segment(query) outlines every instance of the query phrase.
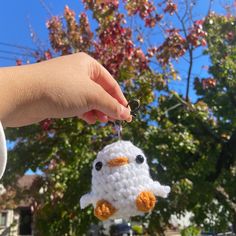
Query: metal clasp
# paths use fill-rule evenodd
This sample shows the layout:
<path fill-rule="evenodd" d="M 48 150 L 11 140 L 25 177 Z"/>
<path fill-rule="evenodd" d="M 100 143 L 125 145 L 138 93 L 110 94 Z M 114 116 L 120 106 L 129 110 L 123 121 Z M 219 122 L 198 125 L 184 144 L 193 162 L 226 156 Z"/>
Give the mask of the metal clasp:
<path fill-rule="evenodd" d="M 132 99 L 132 100 L 128 102 L 127 107 L 130 107 L 131 110 L 130 113 L 133 117 L 136 117 L 138 110 L 139 112 L 140 106 L 140 100 L 138 99 Z M 123 127 L 128 123 L 124 121 L 119 121 L 119 120 L 114 122 L 114 127 L 117 132 L 118 138 L 120 141 L 121 139 L 121 134 Z"/>

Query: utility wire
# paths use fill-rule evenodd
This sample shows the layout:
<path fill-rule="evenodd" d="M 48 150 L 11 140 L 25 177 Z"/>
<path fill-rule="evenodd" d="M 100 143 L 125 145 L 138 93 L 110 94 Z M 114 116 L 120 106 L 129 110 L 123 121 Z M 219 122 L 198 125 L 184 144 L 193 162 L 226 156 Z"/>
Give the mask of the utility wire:
<path fill-rule="evenodd" d="M 53 15 L 52 11 L 48 5 L 44 0 L 39 0 L 39 1 L 42 6 L 46 11 L 51 18 Z"/>
<path fill-rule="evenodd" d="M 4 50 L 0 50 L 0 54 L 1 53 L 13 55 L 17 55 L 27 57 L 29 57 L 36 58 L 31 54 L 24 53 L 26 54 L 23 53 L 10 51 Z"/>
<path fill-rule="evenodd" d="M 31 48 L 25 46 L 13 44 L 2 42 L 0 42 L 0 45 L 11 47 L 18 48 L 19 49 L 23 49 L 35 52 L 36 51 L 38 50 Z"/>
<path fill-rule="evenodd" d="M 16 63 L 16 60 L 18 59 L 9 57 L 1 56 L 0 55 L 0 59 L 5 60 L 11 61 L 15 61 Z"/>

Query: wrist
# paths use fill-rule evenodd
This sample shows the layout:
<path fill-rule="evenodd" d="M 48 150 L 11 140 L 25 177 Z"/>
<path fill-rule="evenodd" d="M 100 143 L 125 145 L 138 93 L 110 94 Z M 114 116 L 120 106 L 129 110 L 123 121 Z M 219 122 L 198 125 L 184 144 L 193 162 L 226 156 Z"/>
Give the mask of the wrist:
<path fill-rule="evenodd" d="M 9 115 L 15 106 L 15 101 L 13 94 L 14 94 L 13 89 L 13 77 L 14 73 L 11 73 L 10 68 L 11 70 L 10 66 L 9 68 L 1 68 L 0 71 L 0 119 L 5 126 L 6 122 L 6 121 Z"/>
<path fill-rule="evenodd" d="M 38 96 L 38 92 L 37 92 L 35 83 L 38 82 L 34 78 L 32 65 L 25 65 L 27 66 L 10 67 L 4 68 L 0 68 L 0 119 L 4 126 L 20 126 L 24 124 L 28 116 L 33 114 L 27 114 L 27 107 L 32 106 L 34 100 Z"/>

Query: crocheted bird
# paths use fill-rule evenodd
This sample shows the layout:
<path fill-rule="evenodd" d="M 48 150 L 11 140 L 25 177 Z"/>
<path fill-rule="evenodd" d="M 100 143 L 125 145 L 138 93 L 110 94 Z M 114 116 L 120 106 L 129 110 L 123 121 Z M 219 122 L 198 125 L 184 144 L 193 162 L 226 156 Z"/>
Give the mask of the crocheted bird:
<path fill-rule="evenodd" d="M 129 141 L 118 141 L 106 146 L 103 150 L 99 152 L 93 164 L 92 177 L 92 189 L 90 193 L 84 195 L 80 200 L 80 204 L 82 209 L 92 203 L 94 207 L 94 213 L 97 218 L 104 221 L 104 220 L 120 218 L 127 219 L 132 216 L 139 215 L 150 211 L 154 208 L 156 201 L 156 195 L 165 198 L 170 191 L 170 187 L 161 185 L 160 183 L 151 179 L 149 172 L 149 167 L 145 156 L 142 150 L 135 146 Z"/>

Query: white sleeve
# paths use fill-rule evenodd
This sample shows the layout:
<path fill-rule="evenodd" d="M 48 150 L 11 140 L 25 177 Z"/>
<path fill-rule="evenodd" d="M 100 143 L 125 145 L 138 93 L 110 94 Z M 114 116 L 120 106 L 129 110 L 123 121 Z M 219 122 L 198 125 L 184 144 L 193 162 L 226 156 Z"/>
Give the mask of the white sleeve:
<path fill-rule="evenodd" d="M 3 128 L 1 122 L 0 123 L 0 179 L 1 179 L 5 170 L 7 161 L 7 151 L 6 140 Z"/>

